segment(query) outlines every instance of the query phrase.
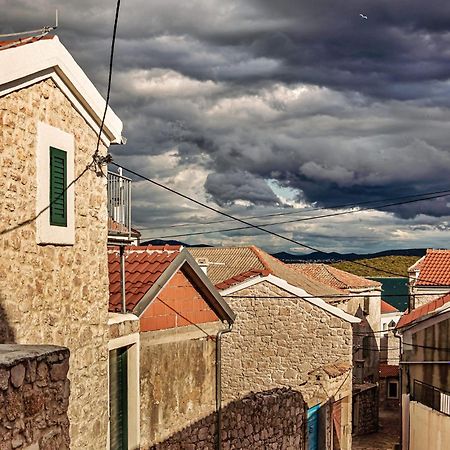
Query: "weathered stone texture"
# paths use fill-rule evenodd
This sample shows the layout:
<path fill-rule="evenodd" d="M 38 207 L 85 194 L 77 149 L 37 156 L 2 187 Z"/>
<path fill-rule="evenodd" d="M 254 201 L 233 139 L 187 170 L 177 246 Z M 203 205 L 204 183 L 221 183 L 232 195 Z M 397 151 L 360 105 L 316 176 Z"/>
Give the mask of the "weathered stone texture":
<path fill-rule="evenodd" d="M 140 332 L 140 324 L 139 320 L 126 320 L 119 323 L 113 323 L 109 324 L 109 339 L 115 339 L 119 337 L 125 336 L 136 333 Z M 111 312 L 109 315 L 112 316 Z"/>
<path fill-rule="evenodd" d="M 182 339 L 183 331 L 177 330 L 158 332 L 160 338 L 159 342 L 152 339 L 156 332 L 149 332 L 141 333 L 141 384 L 140 388 L 141 414 L 141 448 L 147 448 L 152 444 L 163 440 L 182 428 L 214 411 L 215 399 L 215 341 L 205 337 L 194 339 Z"/>
<path fill-rule="evenodd" d="M 277 389 L 263 393 L 251 394 L 241 399 L 232 402 L 225 407 L 222 412 L 222 446 L 223 450 L 239 449 L 272 450 L 300 450 L 304 448 L 306 427 L 306 407 L 300 393 L 287 389 Z M 211 414 L 203 419 L 185 428 L 159 444 L 152 446 L 149 450 L 215 450 L 216 430 L 217 423 L 215 414 Z"/>
<path fill-rule="evenodd" d="M 307 403 L 312 406 L 334 396 L 338 389 L 340 398 L 351 394 L 351 377 L 348 370 L 338 376 L 318 376 L 315 372 L 318 368 L 338 362 L 347 364 L 351 368 L 352 356 L 352 332 L 350 324 L 316 306 L 312 305 L 305 300 L 296 298 L 257 298 L 266 296 L 284 296 L 291 295 L 266 281 L 238 292 L 244 297 L 224 297 L 237 316 L 232 333 L 223 336 L 223 393 L 225 401 L 230 401 L 250 392 L 259 392 L 278 387 L 287 386 L 301 392 Z M 256 298 L 242 298 L 250 295 Z"/>
<path fill-rule="evenodd" d="M 66 376 L 62 376 L 57 380 L 53 380 L 50 375 L 55 367 L 69 367 L 69 350 L 61 347 L 42 347 L 42 352 L 36 351 L 37 347 L 27 355 L 27 346 L 6 345 L 0 345 L 0 372 L 1 376 L 0 391 L 0 449 L 11 449 L 62 450 L 70 448 L 69 427 L 67 412 L 69 403 L 70 383 Z M 21 352 L 21 356 L 15 359 L 8 358 L 8 354 L 17 349 Z M 35 373 L 37 364 L 41 368 L 39 378 Z"/>
<path fill-rule="evenodd" d="M 108 422 L 107 383 L 107 318 L 108 282 L 106 244 L 107 238 L 106 181 L 89 170 L 75 185 L 75 246 L 37 245 L 35 221 L 0 236 L 0 249 L 2 253 L 0 264 L 0 342 L 35 343 L 50 343 L 69 347 L 72 356 L 69 377 L 72 381 L 72 393 L 69 411 L 71 426 L 72 448 L 105 448 Z M 0 179 L 0 204 L 1 230 L 12 228 L 36 215 L 36 168 L 37 122 L 41 121 L 75 135 L 75 176 L 81 172 L 91 160 L 96 144 L 96 134 L 52 81 L 43 81 L 0 98 L 0 165 L 2 172 Z M 101 153 L 105 154 L 105 148 L 101 146 Z M 39 373 L 46 371 L 38 368 Z"/>
<path fill-rule="evenodd" d="M 379 392 L 378 385 L 373 384 L 371 385 L 355 385 L 353 392 L 353 433 L 356 435 L 362 435 L 378 432 L 379 404 Z"/>

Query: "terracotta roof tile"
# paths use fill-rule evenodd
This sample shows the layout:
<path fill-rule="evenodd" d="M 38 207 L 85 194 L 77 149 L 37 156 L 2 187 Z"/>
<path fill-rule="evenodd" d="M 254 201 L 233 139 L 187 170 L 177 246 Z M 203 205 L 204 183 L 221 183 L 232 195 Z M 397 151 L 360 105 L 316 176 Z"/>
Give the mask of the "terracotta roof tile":
<path fill-rule="evenodd" d="M 439 285 L 450 286 L 450 250 L 442 250 L 428 249 L 426 255 L 409 269 L 410 272 L 417 270 L 419 271 L 418 279 L 414 281 L 414 286 L 437 286 Z"/>
<path fill-rule="evenodd" d="M 349 289 L 376 288 L 381 288 L 381 283 L 358 276 L 323 263 L 304 263 L 300 264 L 296 263 L 297 264 L 289 264 L 289 266 L 305 275 L 316 279 L 334 288 L 347 291 Z"/>
<path fill-rule="evenodd" d="M 419 307 L 420 308 L 413 309 L 410 313 L 402 315 L 396 327 L 398 329 L 406 326 L 411 324 L 415 321 L 426 316 L 434 311 L 438 309 L 450 301 L 450 294 L 447 294 L 437 299 Z"/>
<path fill-rule="evenodd" d="M 324 296 L 341 294 L 342 292 L 322 282 L 307 276 L 295 270 L 288 265 L 273 257 L 259 248 L 252 246 L 245 247 L 193 247 L 188 249 L 194 258 L 206 260 L 207 270 L 207 275 L 216 286 L 222 290 L 232 286 L 248 278 L 266 273 L 266 275 L 271 274 L 285 280 L 290 284 L 304 290 L 308 293 L 315 296 Z M 242 280 L 237 278 L 242 276 Z"/>
<path fill-rule="evenodd" d="M 399 310 L 390 304 L 383 300 L 381 300 L 381 314 L 383 314 L 395 312 L 399 312 Z"/>
<path fill-rule="evenodd" d="M 399 366 L 397 365 L 391 365 L 380 363 L 379 368 L 379 373 L 381 378 L 394 377 L 398 377 L 399 375 Z"/>
<path fill-rule="evenodd" d="M 181 246 L 129 246 L 125 248 L 125 269 L 127 310 L 131 312 L 146 293 L 157 281 L 162 274 L 179 254 L 182 248 Z M 120 312 L 122 308 L 120 265 L 119 251 L 117 247 L 110 247 L 108 251 L 108 260 L 110 287 L 109 310 L 112 312 Z"/>
<path fill-rule="evenodd" d="M 3 48 L 3 47 L 12 48 L 24 45 L 35 42 L 41 40 L 45 40 L 52 39 L 56 36 L 52 35 L 45 35 L 47 36 L 38 37 L 34 37 L 30 36 L 19 39 L 14 39 L 2 41 L 0 41 L 0 50 L 4 49 Z"/>

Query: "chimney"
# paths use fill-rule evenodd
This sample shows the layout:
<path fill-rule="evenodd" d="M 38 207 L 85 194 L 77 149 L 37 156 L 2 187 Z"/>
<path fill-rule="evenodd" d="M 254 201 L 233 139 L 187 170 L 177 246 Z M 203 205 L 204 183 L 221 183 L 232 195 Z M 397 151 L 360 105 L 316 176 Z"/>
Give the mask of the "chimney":
<path fill-rule="evenodd" d="M 204 257 L 198 257 L 200 258 L 196 258 L 196 261 L 199 266 L 204 273 L 207 274 L 208 267 L 209 263 L 208 259 Z"/>

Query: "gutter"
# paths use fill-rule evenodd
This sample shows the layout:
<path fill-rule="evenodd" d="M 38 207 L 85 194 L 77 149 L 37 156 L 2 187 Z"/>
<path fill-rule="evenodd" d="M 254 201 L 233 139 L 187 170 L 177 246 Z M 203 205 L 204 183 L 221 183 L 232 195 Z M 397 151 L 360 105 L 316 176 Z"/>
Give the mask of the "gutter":
<path fill-rule="evenodd" d="M 221 376 L 222 368 L 222 356 L 221 352 L 222 336 L 227 333 L 231 332 L 233 328 L 233 323 L 228 322 L 228 328 L 219 331 L 216 336 L 216 450 L 222 450 L 222 388 L 221 382 L 222 380 Z"/>

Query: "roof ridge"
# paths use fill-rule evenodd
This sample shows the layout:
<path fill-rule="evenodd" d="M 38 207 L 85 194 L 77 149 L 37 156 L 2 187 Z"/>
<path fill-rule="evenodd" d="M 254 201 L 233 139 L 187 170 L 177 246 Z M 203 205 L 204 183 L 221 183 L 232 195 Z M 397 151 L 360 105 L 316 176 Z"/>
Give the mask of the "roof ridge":
<path fill-rule="evenodd" d="M 259 248 L 254 245 L 249 246 L 249 247 L 253 253 L 257 256 L 258 259 L 266 270 L 270 273 L 273 273 L 273 271 L 270 267 L 270 266 L 260 252 L 263 252 L 263 250 Z"/>

